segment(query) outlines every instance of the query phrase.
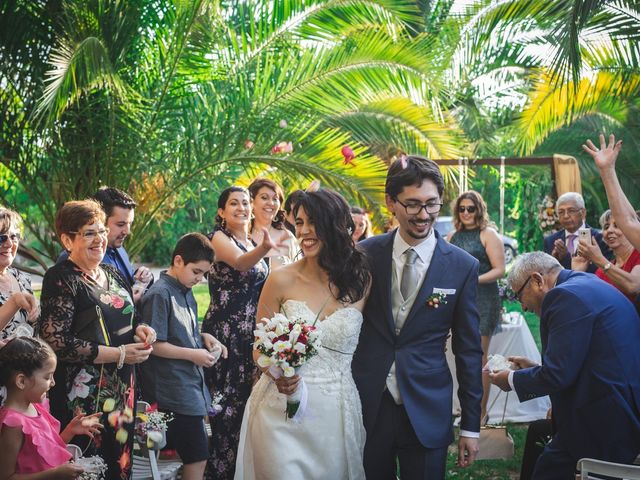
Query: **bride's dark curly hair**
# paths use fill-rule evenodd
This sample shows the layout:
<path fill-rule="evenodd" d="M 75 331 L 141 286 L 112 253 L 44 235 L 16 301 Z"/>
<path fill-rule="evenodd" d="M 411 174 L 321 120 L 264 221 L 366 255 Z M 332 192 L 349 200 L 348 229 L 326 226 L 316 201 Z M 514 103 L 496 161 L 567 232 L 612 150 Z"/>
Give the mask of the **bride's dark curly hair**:
<path fill-rule="evenodd" d="M 294 209 L 294 216 L 297 216 L 299 209 L 303 208 L 310 221 L 315 227 L 316 235 L 323 245 L 318 258 L 318 263 L 329 275 L 329 280 L 338 290 L 337 299 L 342 302 L 349 303 L 357 302 L 364 297 L 370 282 L 370 274 L 367 261 L 364 253 L 356 248 L 351 236 L 355 228 L 350 212 L 350 207 L 343 197 L 336 192 L 328 189 L 321 189 L 314 192 L 305 192 L 299 199 Z"/>

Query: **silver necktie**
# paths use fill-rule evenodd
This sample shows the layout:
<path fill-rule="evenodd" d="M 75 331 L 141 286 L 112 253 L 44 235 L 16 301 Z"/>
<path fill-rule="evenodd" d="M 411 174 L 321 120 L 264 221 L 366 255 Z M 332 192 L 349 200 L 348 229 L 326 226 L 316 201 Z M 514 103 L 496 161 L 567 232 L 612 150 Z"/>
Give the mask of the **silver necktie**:
<path fill-rule="evenodd" d="M 412 248 L 411 248 L 404 252 L 405 258 L 405 264 L 403 269 L 400 287 L 401 294 L 405 300 L 409 298 L 410 294 L 419 286 L 417 285 L 418 279 L 418 272 L 416 267 L 416 263 L 418 256 L 417 252 Z"/>

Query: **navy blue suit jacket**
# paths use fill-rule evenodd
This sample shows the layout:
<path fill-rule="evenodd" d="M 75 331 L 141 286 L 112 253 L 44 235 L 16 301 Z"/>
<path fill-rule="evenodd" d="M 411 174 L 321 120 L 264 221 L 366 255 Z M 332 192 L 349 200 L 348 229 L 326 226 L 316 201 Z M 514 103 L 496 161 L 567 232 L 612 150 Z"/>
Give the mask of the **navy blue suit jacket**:
<path fill-rule="evenodd" d="M 564 229 L 549 235 L 544 238 L 544 251 L 550 255 L 551 255 L 554 247 L 554 242 L 558 239 L 565 240 L 565 231 Z M 611 252 L 607 245 L 603 242 L 602 234 L 600 230 L 587 226 L 591 231 L 591 235 L 596 241 L 605 258 L 611 258 Z M 571 256 L 567 253 L 563 258 L 558 260 L 565 269 L 571 269 Z M 586 270 L 590 273 L 594 273 L 598 267 L 590 263 Z M 576 243 L 578 240 L 576 237 Z"/>
<path fill-rule="evenodd" d="M 457 377 L 460 387 L 458 393 L 462 410 L 461 428 L 470 431 L 480 431 L 480 403 L 482 394 L 481 361 L 482 354 L 479 330 L 479 317 L 476 305 L 478 261 L 462 250 L 446 242 L 435 232 L 437 239 L 436 248 L 424 281 L 400 334 L 396 337 L 390 297 L 393 265 L 392 254 L 394 232 L 370 238 L 360 243 L 369 258 L 373 280 L 370 294 L 364 309 L 364 321 L 352 366 L 354 378 L 362 401 L 364 424 L 367 431 L 371 431 L 376 421 L 389 370 L 395 359 L 398 386 L 411 423 L 422 445 L 428 448 L 441 448 L 450 444 L 453 439 L 452 416 L 452 379 L 445 355 L 445 342 L 450 329 L 452 330 L 452 349 L 456 359 Z M 435 288 L 455 290 L 455 294 L 447 295 L 445 304 L 436 309 L 425 305 Z"/>
<path fill-rule="evenodd" d="M 559 276 L 556 286 L 545 295 L 542 306 L 540 328 L 542 347 L 542 365 L 514 372 L 513 380 L 515 391 L 521 401 L 550 394 L 556 433 L 552 441 L 556 448 L 569 453 L 576 460 L 586 457 L 630 464 L 640 451 L 640 319 L 632 303 L 615 288 L 590 274 L 563 270 Z"/>

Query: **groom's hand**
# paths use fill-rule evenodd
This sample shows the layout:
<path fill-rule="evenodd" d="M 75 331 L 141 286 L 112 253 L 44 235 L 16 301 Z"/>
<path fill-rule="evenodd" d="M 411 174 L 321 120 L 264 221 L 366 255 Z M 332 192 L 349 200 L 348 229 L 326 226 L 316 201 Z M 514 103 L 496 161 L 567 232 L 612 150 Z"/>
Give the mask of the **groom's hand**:
<path fill-rule="evenodd" d="M 460 435 L 458 445 L 458 460 L 457 465 L 462 468 L 465 468 L 473 464 L 479 450 L 478 442 L 478 438 L 474 438 L 461 436 Z"/>

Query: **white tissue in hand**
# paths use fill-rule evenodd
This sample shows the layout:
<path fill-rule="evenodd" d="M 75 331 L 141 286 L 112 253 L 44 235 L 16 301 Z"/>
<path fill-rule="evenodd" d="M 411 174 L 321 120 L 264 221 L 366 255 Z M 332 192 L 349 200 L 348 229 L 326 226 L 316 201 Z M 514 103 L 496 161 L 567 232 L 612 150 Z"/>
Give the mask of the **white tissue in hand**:
<path fill-rule="evenodd" d="M 495 354 L 493 355 L 489 355 L 487 364 L 486 365 L 486 369 L 493 372 L 512 369 L 513 364 L 509 361 L 503 356 L 499 354 Z"/>

